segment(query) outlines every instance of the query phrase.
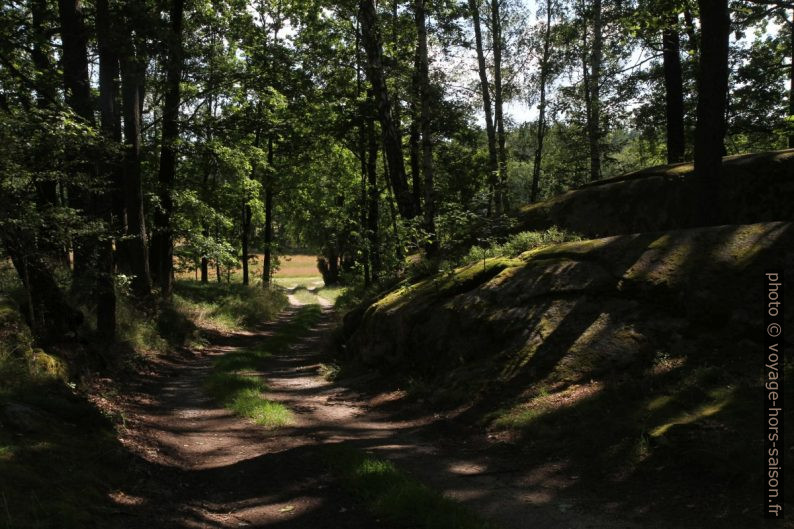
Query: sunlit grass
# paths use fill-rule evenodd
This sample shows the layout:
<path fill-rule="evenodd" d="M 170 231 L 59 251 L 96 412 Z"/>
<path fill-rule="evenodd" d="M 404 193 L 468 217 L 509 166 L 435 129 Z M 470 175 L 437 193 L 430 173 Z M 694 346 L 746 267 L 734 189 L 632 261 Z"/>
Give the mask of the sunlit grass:
<path fill-rule="evenodd" d="M 266 399 L 262 395 L 268 388 L 262 377 L 217 371 L 209 376 L 205 383 L 205 387 L 210 395 L 229 409 L 241 416 L 252 419 L 257 423 L 268 428 L 277 428 L 290 424 L 292 420 L 292 413 L 282 404 Z"/>

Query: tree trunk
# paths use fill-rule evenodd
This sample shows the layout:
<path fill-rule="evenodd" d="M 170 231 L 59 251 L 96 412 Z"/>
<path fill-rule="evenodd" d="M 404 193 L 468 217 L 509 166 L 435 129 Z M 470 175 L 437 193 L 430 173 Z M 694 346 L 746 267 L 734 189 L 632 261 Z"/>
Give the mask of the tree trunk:
<path fill-rule="evenodd" d="M 273 142 L 272 138 L 268 138 L 268 162 L 269 170 L 267 182 L 265 186 L 265 222 L 263 272 L 263 286 L 270 286 L 272 273 L 272 254 L 273 232 L 273 163 L 274 157 Z"/>
<path fill-rule="evenodd" d="M 420 104 L 420 125 L 422 137 L 422 173 L 424 184 L 424 226 L 430 239 L 426 247 L 427 255 L 434 256 L 438 250 L 438 242 L 435 231 L 435 208 L 432 142 L 432 121 L 430 103 L 429 63 L 428 54 L 425 0 L 415 0 L 415 20 L 417 32 L 417 58 Z"/>
<path fill-rule="evenodd" d="M 172 0 L 170 11 L 170 32 L 166 40 L 168 55 L 166 69 L 166 85 L 163 109 L 162 140 L 158 177 L 160 206 L 154 213 L 155 230 L 152 236 L 153 273 L 164 297 L 170 296 L 173 288 L 173 234 L 171 224 L 171 218 L 173 209 L 172 192 L 175 182 L 177 158 L 176 142 L 179 138 L 179 126 L 180 84 L 182 73 L 182 28 L 184 8 L 184 0 Z"/>
<path fill-rule="evenodd" d="M 790 69 L 789 109 L 789 115 L 790 119 L 794 119 L 794 9 L 792 9 L 792 18 L 788 25 L 789 25 L 791 53 L 790 58 L 791 62 Z M 794 130 L 788 134 L 788 148 L 794 148 Z"/>
<path fill-rule="evenodd" d="M 474 28 L 476 50 L 478 62 L 478 67 L 486 128 L 489 158 L 489 179 L 489 194 L 488 215 L 490 215 L 496 187 L 499 168 L 497 155 L 495 130 L 493 120 L 493 112 L 490 94 L 490 88 L 487 76 L 487 70 L 484 53 L 478 0 L 469 0 L 469 6 Z"/>
<path fill-rule="evenodd" d="M 133 293 L 140 299 L 148 298 L 151 293 L 151 286 L 143 201 L 140 152 L 141 132 L 140 109 L 140 87 L 143 71 L 135 50 L 132 28 L 128 28 L 126 39 L 126 48 L 121 58 L 122 95 L 123 105 L 125 154 L 124 173 L 124 192 L 127 216 L 127 222 L 124 245 L 125 249 L 126 270 L 134 276 L 131 283 Z"/>
<path fill-rule="evenodd" d="M 495 202 L 497 215 L 509 210 L 508 198 L 505 136 L 503 112 L 502 64 L 502 57 L 503 43 L 501 27 L 500 0 L 491 0 L 492 33 L 494 65 L 494 111 L 498 153 L 498 171 L 499 175 L 496 190 Z"/>
<path fill-rule="evenodd" d="M 411 122 L 409 134 L 409 155 L 412 178 L 412 189 L 415 206 L 417 214 L 421 214 L 421 205 L 423 190 L 421 174 L 421 149 L 420 145 L 421 137 L 420 129 L 421 113 L 419 69 L 420 69 L 419 49 L 417 47 L 414 58 L 414 69 L 411 80 L 411 102 L 410 106 L 411 116 Z"/>
<path fill-rule="evenodd" d="M 416 214 L 413 197 L 407 183 L 404 164 L 401 139 L 392 116 L 392 109 L 384 75 L 382 45 L 374 0 L 361 0 L 359 15 L 361 22 L 363 41 L 368 60 L 367 75 L 377 98 L 379 116 L 381 124 L 384 148 L 389 166 L 389 174 L 401 216 L 406 219 L 413 218 Z"/>
<path fill-rule="evenodd" d="M 104 137 L 117 146 L 121 140 L 118 106 L 119 102 L 119 62 L 113 42 L 112 18 L 109 9 L 108 0 L 96 0 L 96 31 L 99 56 L 99 86 L 101 130 Z M 97 328 L 100 334 L 108 341 L 114 341 L 116 328 L 113 243 L 110 236 L 98 242 L 98 291 Z M 119 167 L 115 161 L 103 161 L 100 165 L 100 170 L 107 189 L 96 198 L 96 214 L 106 222 L 109 229 L 113 230 L 118 224 L 114 217 L 114 196 L 120 192 L 115 188 L 121 179 Z"/>
<path fill-rule="evenodd" d="M 61 64 L 62 63 L 66 103 L 87 125 L 93 125 L 94 119 L 88 75 L 87 44 L 87 33 L 83 20 L 81 0 L 58 0 L 61 30 L 62 50 Z M 84 237 L 78 237 L 73 242 L 74 286 L 79 289 L 87 285 L 90 268 L 91 242 Z M 70 189 L 70 201 L 75 208 L 88 212 L 90 205 L 90 196 L 76 185 Z M 71 158 L 78 158 L 81 154 L 70 153 Z M 81 170 L 91 172 L 90 168 L 84 166 Z"/>
<path fill-rule="evenodd" d="M 694 206 L 693 217 L 706 225 L 716 224 L 723 221 L 721 173 L 728 85 L 728 64 L 730 21 L 727 0 L 699 0 L 701 27 L 701 37 L 698 86 L 697 123 L 696 127 L 694 164 L 698 185 L 697 202 Z"/>
<path fill-rule="evenodd" d="M 371 266 L 371 276 L 373 281 L 377 281 L 381 270 L 381 259 L 379 233 L 379 199 L 380 195 L 378 187 L 377 174 L 378 144 L 376 135 L 374 118 L 370 117 L 367 126 L 368 147 L 367 168 L 368 190 L 369 194 L 368 205 L 368 227 L 367 231 L 369 239 L 369 246 Z M 372 95 L 370 99 L 372 102 Z"/>
<path fill-rule="evenodd" d="M 546 130 L 545 116 L 546 108 L 546 86 L 548 75 L 550 55 L 551 31 L 552 7 L 552 0 L 547 0 L 546 5 L 546 25 L 544 36 L 543 54 L 540 67 L 540 93 L 539 112 L 537 130 L 537 143 L 534 160 L 531 196 L 530 200 L 533 204 L 538 199 L 542 160 L 543 146 Z"/>
<path fill-rule="evenodd" d="M 684 161 L 685 149 L 684 115 L 684 106 L 682 72 L 680 53 L 680 41 L 677 26 L 677 16 L 673 15 L 669 21 L 670 26 L 663 31 L 663 60 L 666 102 L 666 123 L 667 157 L 668 163 L 675 163 Z"/>
<path fill-rule="evenodd" d="M 252 211 L 247 198 L 242 208 L 242 218 L 241 241 L 242 258 L 241 259 L 244 285 L 249 285 L 250 281 L 249 273 L 250 251 L 250 239 L 252 215 Z M 259 148 L 261 139 L 261 129 L 257 128 L 255 132 L 254 147 Z M 256 162 L 254 162 L 249 179 L 253 180 L 256 178 Z"/>
<path fill-rule="evenodd" d="M 601 0 L 593 0 L 593 42 L 590 59 L 589 85 L 587 89 L 589 95 L 590 107 L 588 118 L 588 137 L 590 156 L 590 181 L 600 180 L 601 176 L 601 161 L 600 142 L 601 138 L 600 113 L 601 104 L 600 91 L 603 37 L 602 32 L 602 9 Z"/>
<path fill-rule="evenodd" d="M 48 6 L 45 0 L 32 0 L 31 5 L 33 41 L 31 56 L 36 70 L 35 75 L 36 106 L 42 110 L 54 108 L 57 103 L 56 80 L 53 73 L 57 70 L 53 63 L 50 39 L 45 26 L 49 15 Z M 41 230 L 39 236 L 39 245 L 53 261 L 61 263 L 65 268 L 69 268 L 69 256 L 64 242 L 47 230 Z M 49 213 L 50 208 L 58 205 L 57 183 L 54 179 L 46 178 L 40 179 L 36 178 L 35 183 L 38 200 L 38 206 L 42 208 L 45 215 Z M 48 146 L 41 146 L 36 152 L 32 153 L 32 161 L 36 171 L 43 170 L 49 162 L 49 150 Z"/>

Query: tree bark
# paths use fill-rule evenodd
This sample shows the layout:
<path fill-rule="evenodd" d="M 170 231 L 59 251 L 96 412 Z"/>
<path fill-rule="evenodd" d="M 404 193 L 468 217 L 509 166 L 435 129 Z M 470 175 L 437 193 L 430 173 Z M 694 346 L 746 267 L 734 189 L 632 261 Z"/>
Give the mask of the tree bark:
<path fill-rule="evenodd" d="M 376 135 L 374 118 L 370 116 L 367 126 L 368 147 L 367 168 L 368 190 L 369 195 L 368 204 L 368 227 L 367 231 L 369 239 L 369 245 L 371 268 L 371 276 L 374 282 L 379 278 L 381 270 L 381 259 L 379 229 L 379 202 L 380 194 L 378 186 L 377 175 L 378 144 Z M 372 95 L 369 100 L 372 101 Z"/>
<path fill-rule="evenodd" d="M 367 76 L 377 97 L 378 111 L 381 124 L 384 149 L 386 154 L 389 167 L 389 174 L 400 214 L 403 218 L 408 219 L 416 216 L 413 197 L 407 183 L 402 148 L 401 139 L 392 115 L 392 109 L 384 74 L 382 45 L 374 0 L 361 0 L 359 7 L 359 15 L 361 22 L 363 41 L 368 61 Z"/>
<path fill-rule="evenodd" d="M 119 63 L 113 39 L 114 30 L 108 0 L 96 0 L 96 30 L 100 69 L 99 74 L 100 118 L 102 135 L 111 143 L 117 145 L 121 142 L 120 114 L 118 110 L 119 102 Z M 97 329 L 109 342 L 115 338 L 116 320 L 115 316 L 114 261 L 112 238 L 109 236 L 99 242 L 98 276 L 99 292 L 97 315 Z M 113 160 L 102 162 L 99 167 L 107 189 L 97 197 L 96 211 L 99 217 L 105 221 L 111 231 L 120 224 L 115 217 L 114 198 L 121 192 L 117 187 L 121 181 L 122 177 L 118 164 Z"/>
<path fill-rule="evenodd" d="M 131 283 L 133 293 L 140 299 L 148 298 L 151 293 L 151 284 L 143 201 L 140 151 L 141 147 L 140 94 L 140 86 L 143 73 L 133 38 L 132 28 L 128 28 L 125 38 L 125 49 L 121 57 L 122 97 L 124 128 L 125 159 L 124 164 L 124 192 L 127 216 L 127 221 L 124 245 L 125 270 L 133 275 Z"/>
<path fill-rule="evenodd" d="M 268 163 L 269 169 L 267 181 L 265 187 L 265 222 L 264 245 L 263 280 L 263 286 L 267 287 L 271 284 L 272 268 L 273 219 L 273 174 L 274 170 L 273 165 L 274 155 L 273 142 L 272 138 L 268 138 Z"/>
<path fill-rule="evenodd" d="M 665 86 L 666 108 L 666 124 L 667 158 L 668 163 L 684 162 L 685 148 L 684 115 L 684 104 L 682 74 L 680 54 L 680 41 L 677 26 L 678 21 L 677 16 L 673 14 L 668 22 L 670 26 L 664 30 L 662 35 L 663 47 L 663 62 Z"/>
<path fill-rule="evenodd" d="M 539 186 L 541 171 L 543 148 L 546 130 L 545 116 L 546 108 L 546 87 L 549 71 L 550 50 L 551 38 L 552 0 L 547 0 L 546 5 L 546 25 L 544 35 L 543 53 L 540 68 L 540 91 L 539 112 L 537 128 L 537 144 L 534 157 L 533 173 L 531 195 L 530 201 L 533 203 L 537 201 L 539 193 Z"/>
<path fill-rule="evenodd" d="M 476 50 L 478 62 L 478 67 L 485 120 L 488 147 L 489 193 L 488 215 L 490 216 L 497 182 L 499 167 L 497 155 L 495 127 L 493 121 L 493 112 L 490 94 L 490 88 L 487 76 L 487 68 L 484 53 L 478 0 L 469 0 L 469 6 L 474 28 Z"/>
<path fill-rule="evenodd" d="M 601 132 L 600 120 L 601 110 L 600 87 L 603 49 L 602 18 L 602 5 L 601 0 L 594 0 L 592 20 L 593 28 L 593 43 L 590 56 L 589 75 L 587 91 L 589 95 L 588 132 L 588 137 L 590 156 L 590 181 L 601 179 L 601 154 L 600 150 Z"/>
<path fill-rule="evenodd" d="M 411 121 L 409 135 L 409 155 L 412 179 L 412 190 L 417 214 L 421 214 L 421 208 L 423 189 L 421 173 L 421 134 L 420 129 L 421 113 L 420 88 L 419 71 L 420 67 L 419 48 L 417 47 L 414 54 L 414 68 L 411 78 L 411 102 L 410 106 L 411 116 Z"/>
<path fill-rule="evenodd" d="M 507 179 L 506 142 L 503 113 L 502 61 L 503 39 L 502 40 L 500 5 L 501 0 L 491 0 L 491 13 L 494 67 L 494 113 L 496 130 L 499 174 L 495 199 L 496 205 L 496 213 L 501 214 L 509 209 L 508 198 Z"/>
<path fill-rule="evenodd" d="M 432 256 L 438 252 L 438 242 L 435 231 L 435 208 L 433 162 L 432 145 L 432 120 L 430 104 L 429 62 L 428 53 L 425 0 L 414 0 L 415 20 L 417 32 L 417 43 L 418 71 L 420 103 L 420 125 L 422 137 L 421 143 L 422 149 L 422 173 L 424 185 L 424 226 L 430 239 L 426 247 L 427 255 Z"/>
<path fill-rule="evenodd" d="M 699 0 L 701 27 L 701 37 L 698 86 L 697 123 L 696 127 L 694 164 L 698 185 L 697 202 L 694 206 L 693 216 L 705 225 L 716 224 L 722 221 L 722 192 L 720 179 L 721 173 L 729 72 L 728 65 L 730 21 L 727 0 Z"/>
<path fill-rule="evenodd" d="M 791 62 L 790 67 L 790 77 L 789 100 L 789 118 L 794 120 L 794 9 L 792 9 L 792 16 L 791 20 L 788 24 L 788 28 L 790 33 L 790 44 L 791 48 L 790 57 Z M 794 148 L 794 131 L 791 131 L 788 137 L 788 148 Z M 789 127 L 794 126 L 790 122 Z"/>
<path fill-rule="evenodd" d="M 252 216 L 252 211 L 247 198 L 242 207 L 241 245 L 242 254 L 241 259 L 243 277 L 242 280 L 244 285 L 249 285 L 250 282 L 249 273 L 250 249 L 249 248 Z M 258 126 L 255 132 L 254 147 L 260 147 L 261 130 Z M 256 176 L 256 165 L 254 162 L 249 179 L 254 180 Z"/>
<path fill-rule="evenodd" d="M 182 31 L 184 8 L 184 0 L 172 0 L 170 11 L 170 32 L 166 40 L 167 46 L 166 85 L 163 109 L 162 132 L 162 140 L 158 175 L 160 207 L 154 211 L 154 232 L 152 236 L 153 275 L 160 287 L 162 296 L 167 297 L 171 295 L 173 287 L 173 233 L 171 222 L 173 207 L 172 192 L 176 176 L 177 154 L 176 144 L 179 138 L 179 125 L 180 85 L 182 73 Z"/>
<path fill-rule="evenodd" d="M 82 8 L 80 0 L 58 0 L 62 46 L 62 64 L 66 102 L 76 115 L 83 119 L 86 124 L 93 125 L 94 119 L 88 75 L 87 44 L 87 33 L 83 20 Z M 85 237 L 77 237 L 73 242 L 73 283 L 77 288 L 89 281 L 91 244 Z M 90 197 L 77 186 L 70 188 L 70 201 L 75 208 L 88 212 L 90 205 Z M 87 167 L 82 167 L 86 172 L 91 170 Z M 75 159 L 81 155 L 70 155 Z"/>

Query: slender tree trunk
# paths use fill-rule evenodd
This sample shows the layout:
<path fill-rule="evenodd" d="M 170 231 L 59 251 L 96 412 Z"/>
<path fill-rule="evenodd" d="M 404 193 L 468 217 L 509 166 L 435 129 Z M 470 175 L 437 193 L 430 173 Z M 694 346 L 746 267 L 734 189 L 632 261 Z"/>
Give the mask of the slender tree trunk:
<path fill-rule="evenodd" d="M 362 257 L 363 265 L 363 278 L 365 287 L 369 286 L 372 281 L 370 266 L 370 252 L 368 242 L 369 241 L 367 232 L 368 220 L 367 216 L 368 200 L 367 149 L 367 130 L 366 125 L 369 121 L 370 108 L 365 103 L 359 106 L 358 139 L 358 154 L 360 163 L 361 177 L 360 213 L 359 222 L 363 240 L 363 253 Z M 355 43 L 356 57 L 355 65 L 356 85 L 356 95 L 357 99 L 361 97 L 363 89 L 361 58 L 361 41 L 360 26 L 357 20 L 355 28 L 356 39 Z"/>
<path fill-rule="evenodd" d="M 698 182 L 698 202 L 694 207 L 694 216 L 707 225 L 723 221 L 721 170 L 728 85 L 728 64 L 730 21 L 727 0 L 699 0 L 701 27 L 701 52 L 698 80 L 697 124 L 695 139 L 695 171 Z"/>
<path fill-rule="evenodd" d="M 666 102 L 666 122 L 667 156 L 668 163 L 683 162 L 685 153 L 684 110 L 682 71 L 680 53 L 680 41 L 677 27 L 678 23 L 677 15 L 673 15 L 669 21 L 669 27 L 664 30 L 662 38 L 663 44 L 663 59 Z"/>
<path fill-rule="evenodd" d="M 489 173 L 488 181 L 489 185 L 489 195 L 488 214 L 490 217 L 497 181 L 499 168 L 496 144 L 496 135 L 493 120 L 493 111 L 490 93 L 490 88 L 487 76 L 487 68 L 484 54 L 479 5 L 479 0 L 469 0 L 469 7 L 474 28 L 476 50 L 478 62 L 478 68 L 485 120 L 488 147 L 489 161 L 488 167 Z"/>
<path fill-rule="evenodd" d="M 272 180 L 273 174 L 273 163 L 274 155 L 272 138 L 268 138 L 268 162 L 269 168 L 268 179 L 265 188 L 265 222 L 264 245 L 263 285 L 267 287 L 271 284 L 272 268 L 272 254 L 273 232 L 273 184 Z"/>
<path fill-rule="evenodd" d="M 369 117 L 367 125 L 368 148 L 367 167 L 368 191 L 369 195 L 368 202 L 369 207 L 368 212 L 368 227 L 367 231 L 369 239 L 369 243 L 371 267 L 371 276 L 373 281 L 377 281 L 381 271 L 381 261 L 379 227 L 379 201 L 380 195 L 378 186 L 377 173 L 378 144 L 376 135 L 374 117 Z M 369 99 L 372 101 L 372 94 Z"/>
<path fill-rule="evenodd" d="M 49 39 L 44 28 L 47 11 L 46 0 L 33 0 L 31 4 L 32 28 L 34 36 L 33 48 L 31 54 L 36 71 L 35 83 L 37 107 L 41 109 L 50 108 L 56 100 L 55 89 L 49 77 L 54 69 L 51 58 Z M 46 180 L 36 184 L 43 203 L 49 206 L 57 205 L 57 190 L 55 181 Z M 42 152 L 41 159 L 46 159 Z"/>
<path fill-rule="evenodd" d="M 792 16 L 791 21 L 787 24 L 790 34 L 790 39 L 791 53 L 790 58 L 791 62 L 790 69 L 789 109 L 789 117 L 794 120 L 794 9 L 792 9 Z M 788 148 L 794 148 L 794 131 L 791 131 L 788 137 Z"/>
<path fill-rule="evenodd" d="M 409 155 L 412 177 L 412 190 L 417 214 L 421 214 L 421 203 L 423 191 L 421 172 L 421 150 L 420 143 L 421 139 L 420 126 L 420 109 L 421 105 L 420 98 L 420 86 L 419 73 L 420 65 L 419 50 L 417 46 L 414 56 L 414 68 L 411 78 L 411 102 L 410 106 L 411 116 L 411 122 L 409 134 Z"/>
<path fill-rule="evenodd" d="M 389 174 L 401 216 L 407 219 L 413 218 L 416 214 L 413 197 L 407 183 L 402 148 L 401 139 L 392 115 L 392 109 L 384 74 L 382 45 L 374 0 L 361 0 L 359 7 L 359 15 L 361 22 L 363 41 L 368 60 L 367 75 L 377 98 L 379 116 L 381 124 L 384 148 L 389 166 Z"/>
<path fill-rule="evenodd" d="M 590 181 L 601 179 L 601 160 L 600 143 L 601 139 L 600 112 L 601 103 L 600 94 L 603 37 L 602 32 L 602 7 L 601 0 L 594 0 L 592 20 L 593 28 L 593 42 L 590 56 L 589 93 L 590 107 L 588 123 L 588 136 L 590 155 Z"/>
<path fill-rule="evenodd" d="M 533 173 L 531 195 L 531 203 L 537 202 L 539 191 L 539 186 L 541 171 L 543 147 L 546 131 L 546 124 L 545 120 L 546 108 L 546 87 L 549 71 L 550 50 L 551 38 L 552 0 L 547 0 L 546 5 L 546 24 L 544 35 L 543 55 L 541 60 L 540 71 L 540 93 L 539 112 L 537 130 L 537 144 L 534 159 Z"/>
<path fill-rule="evenodd" d="M 182 31 L 184 8 L 184 0 L 172 0 L 170 11 L 170 32 L 167 38 L 166 90 L 163 108 L 162 139 L 158 177 L 160 207 L 155 210 L 154 215 L 155 228 L 152 237 L 153 273 L 164 297 L 170 296 L 173 288 L 173 231 L 171 225 L 171 219 L 173 208 L 172 191 L 175 183 L 177 159 L 177 149 L 176 144 L 179 138 L 179 125 L 180 85 L 182 73 Z"/>
<path fill-rule="evenodd" d="M 252 216 L 252 211 L 247 197 L 242 207 L 241 247 L 242 253 L 241 261 L 243 276 L 242 280 L 244 285 L 249 285 L 250 282 L 249 273 L 250 249 L 249 248 Z M 261 134 L 261 129 L 257 127 L 255 132 L 254 147 L 258 148 L 260 146 Z M 249 179 L 254 180 L 256 176 L 256 165 L 254 162 Z"/>
<path fill-rule="evenodd" d="M 499 174 L 495 199 L 496 205 L 496 213 L 501 214 L 509 209 L 508 198 L 507 179 L 506 144 L 503 113 L 502 62 L 503 38 L 502 40 L 500 5 L 501 0 L 491 0 L 491 10 L 494 68 L 494 109 L 498 154 L 498 164 Z"/>
<path fill-rule="evenodd" d="M 142 74 L 142 67 L 137 56 L 131 27 L 126 37 L 126 48 L 121 58 L 122 98 L 124 125 L 125 158 L 124 169 L 124 189 L 127 217 L 127 228 L 124 245 L 127 249 L 124 253 L 126 269 L 133 275 L 132 290 L 139 299 L 148 298 L 151 293 L 151 286 L 143 201 L 140 152 L 141 132 L 140 109 L 140 86 Z"/>
<path fill-rule="evenodd" d="M 427 254 L 431 256 L 436 254 L 438 250 L 438 242 L 435 230 L 435 208 L 432 139 L 432 120 L 430 104 L 429 60 L 428 53 L 425 0 L 415 0 L 414 6 L 417 35 L 417 43 L 418 71 L 420 103 L 420 125 L 422 137 L 422 173 L 424 184 L 424 225 L 430 239 L 426 247 Z"/>

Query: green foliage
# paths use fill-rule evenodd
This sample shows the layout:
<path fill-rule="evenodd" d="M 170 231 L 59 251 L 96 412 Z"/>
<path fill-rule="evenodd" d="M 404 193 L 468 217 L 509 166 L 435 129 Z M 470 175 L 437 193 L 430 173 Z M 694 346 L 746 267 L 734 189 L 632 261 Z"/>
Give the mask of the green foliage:
<path fill-rule="evenodd" d="M 564 242 L 581 240 L 581 237 L 555 226 L 543 231 L 530 231 L 522 232 L 512 235 L 504 243 L 495 243 L 489 246 L 473 246 L 462 260 L 462 264 L 469 264 L 495 257 L 517 257 L 524 252 L 541 247 Z"/>

